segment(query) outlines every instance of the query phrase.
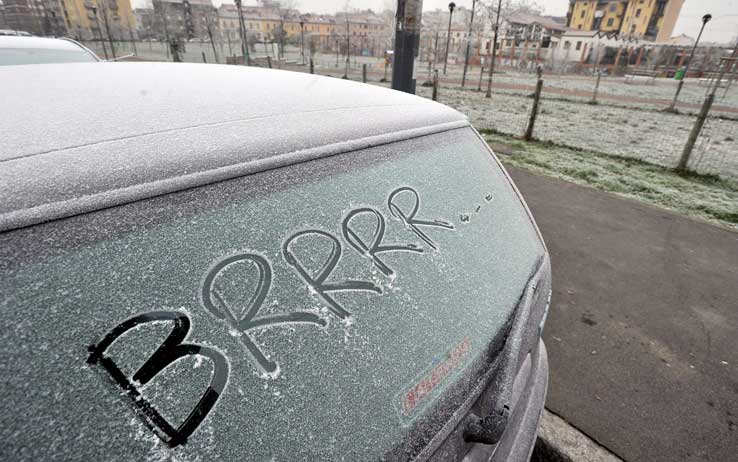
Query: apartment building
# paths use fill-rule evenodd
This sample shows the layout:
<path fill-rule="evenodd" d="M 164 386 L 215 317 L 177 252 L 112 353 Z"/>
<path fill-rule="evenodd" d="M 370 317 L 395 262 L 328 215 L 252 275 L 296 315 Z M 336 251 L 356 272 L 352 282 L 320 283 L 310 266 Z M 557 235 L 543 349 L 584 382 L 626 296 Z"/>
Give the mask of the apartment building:
<path fill-rule="evenodd" d="M 164 39 L 189 40 L 194 38 L 205 39 L 209 37 L 208 28 L 214 35 L 218 22 L 215 8 L 210 0 L 153 0 L 154 20 L 158 39 Z"/>
<path fill-rule="evenodd" d="M 111 37 L 115 40 L 128 39 L 136 29 L 136 20 L 132 9 L 130 0 L 60 0 L 68 33 L 72 37 L 82 40 L 98 39 Z"/>
<path fill-rule="evenodd" d="M 15 30 L 28 32 L 35 35 L 44 36 L 61 36 L 68 35 L 61 4 L 58 0 L 5 0 L 2 2 L 2 8 L 4 27 Z"/>
<path fill-rule="evenodd" d="M 685 0 L 570 0 L 569 10 L 567 16 L 567 25 L 574 29 L 585 31 L 611 32 L 654 41 L 667 41 L 671 36 Z"/>

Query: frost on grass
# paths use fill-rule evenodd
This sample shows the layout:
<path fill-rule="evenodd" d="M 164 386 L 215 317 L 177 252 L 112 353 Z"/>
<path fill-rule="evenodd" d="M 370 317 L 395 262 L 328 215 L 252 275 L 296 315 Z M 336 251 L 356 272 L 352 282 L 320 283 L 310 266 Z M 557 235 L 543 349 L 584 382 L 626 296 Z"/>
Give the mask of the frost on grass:
<path fill-rule="evenodd" d="M 666 167 L 676 166 L 695 120 L 694 114 L 684 111 L 678 114 L 662 112 L 663 104 L 647 104 L 609 100 L 598 105 L 583 104 L 590 98 L 543 93 L 534 132 L 534 138 L 567 146 L 642 160 Z M 514 136 L 522 136 L 526 128 L 532 104 L 529 92 L 496 90 L 491 99 L 486 99 L 483 92 L 443 87 L 440 91 L 439 101 L 450 106 L 467 115 L 475 127 Z M 704 127 L 695 149 L 690 167 L 700 173 L 715 174 L 738 179 L 738 122 L 736 113 L 721 113 L 714 110 Z M 557 76 L 544 76 L 545 85 L 578 90 L 586 88 L 587 80 L 565 78 L 559 81 Z M 622 79 L 613 78 L 606 83 L 614 96 L 629 96 L 638 86 L 622 84 Z M 687 85 L 682 96 L 683 101 L 701 103 L 705 89 L 695 85 Z M 716 107 L 723 106 L 738 107 L 738 85 L 716 103 Z M 637 96 L 660 98 L 673 91 L 673 87 L 661 85 L 641 91 L 652 93 Z M 499 82 L 512 81 L 527 75 L 503 75 L 497 77 Z M 417 94 L 430 98 L 430 90 L 420 87 Z M 717 116 L 730 116 L 726 120 Z"/>
<path fill-rule="evenodd" d="M 501 158 L 507 164 L 521 167 L 537 172 L 633 198 L 685 214 L 732 227 L 738 227 L 738 181 L 728 180 L 718 180 L 696 176 L 683 177 L 661 167 L 595 153 L 536 143 L 524 143 L 497 135 L 486 135 L 489 141 L 504 143 L 511 142 L 517 146 L 513 155 Z"/>

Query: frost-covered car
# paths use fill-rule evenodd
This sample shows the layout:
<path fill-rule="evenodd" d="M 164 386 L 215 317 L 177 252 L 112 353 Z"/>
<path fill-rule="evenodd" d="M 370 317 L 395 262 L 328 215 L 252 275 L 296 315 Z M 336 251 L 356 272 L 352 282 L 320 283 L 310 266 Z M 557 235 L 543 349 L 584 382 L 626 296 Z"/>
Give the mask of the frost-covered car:
<path fill-rule="evenodd" d="M 153 63 L 104 63 L 31 66 L 0 69 L 2 100 L 0 161 L 0 276 L 2 407 L 0 426 L 3 460 L 157 460 L 294 461 L 303 460 L 524 461 L 530 457 L 546 392 L 548 361 L 540 335 L 550 300 L 550 272 L 547 250 L 519 193 L 487 145 L 461 113 L 425 99 L 369 85 L 306 74 L 231 66 Z"/>
<path fill-rule="evenodd" d="M 0 35 L 0 66 L 16 65 L 60 63 L 79 63 L 96 62 L 101 61 L 93 52 L 81 44 L 69 38 L 49 38 L 19 35 L 7 36 Z"/>

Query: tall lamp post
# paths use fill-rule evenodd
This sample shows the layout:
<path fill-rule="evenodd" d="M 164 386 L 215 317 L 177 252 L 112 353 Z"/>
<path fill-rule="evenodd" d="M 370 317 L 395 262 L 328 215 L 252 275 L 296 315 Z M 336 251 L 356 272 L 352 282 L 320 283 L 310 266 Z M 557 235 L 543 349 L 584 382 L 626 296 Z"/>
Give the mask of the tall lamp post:
<path fill-rule="evenodd" d="M 494 69 L 495 65 L 497 48 L 497 44 L 498 34 L 502 0 L 498 0 L 498 2 L 494 32 L 492 48 L 491 59 L 487 89 L 485 96 L 487 98 L 491 98 L 491 89 Z"/>
<path fill-rule="evenodd" d="M 239 18 L 239 28 L 241 36 L 241 43 L 242 53 L 244 60 L 244 64 L 249 66 L 251 65 L 247 42 L 246 41 L 247 35 L 245 27 L 242 9 L 242 0 L 234 0 L 237 7 Z"/>
<path fill-rule="evenodd" d="M 462 85 L 461 83 L 462 89 L 465 85 L 466 78 L 471 45 L 472 37 L 472 31 L 474 15 L 475 12 L 476 0 L 473 0 L 472 5 L 467 42 L 464 66 L 462 78 Z"/>
<path fill-rule="evenodd" d="M 443 72 L 445 76 L 447 73 L 447 65 L 449 50 L 450 36 L 452 20 L 453 13 L 456 6 L 455 2 L 450 2 L 448 6 L 450 14 L 449 17 L 446 48 L 445 53 Z"/>
<path fill-rule="evenodd" d="M 693 59 L 695 52 L 697 48 L 702 34 L 706 25 L 712 18 L 712 14 L 705 14 L 702 18 L 702 25 L 700 31 L 693 47 L 688 61 L 685 67 L 684 74 L 678 83 L 677 89 L 673 100 L 669 108 L 670 111 L 674 111 L 680 93 L 684 84 L 685 79 L 690 65 Z"/>

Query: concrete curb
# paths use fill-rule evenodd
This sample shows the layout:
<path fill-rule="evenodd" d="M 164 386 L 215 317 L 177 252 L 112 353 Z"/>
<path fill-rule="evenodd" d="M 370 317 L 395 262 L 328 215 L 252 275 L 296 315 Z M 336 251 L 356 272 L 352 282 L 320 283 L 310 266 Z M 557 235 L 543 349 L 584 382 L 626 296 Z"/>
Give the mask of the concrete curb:
<path fill-rule="evenodd" d="M 561 418 L 545 409 L 541 418 L 537 441 L 530 462 L 623 462 L 621 459 L 591 439 Z"/>

